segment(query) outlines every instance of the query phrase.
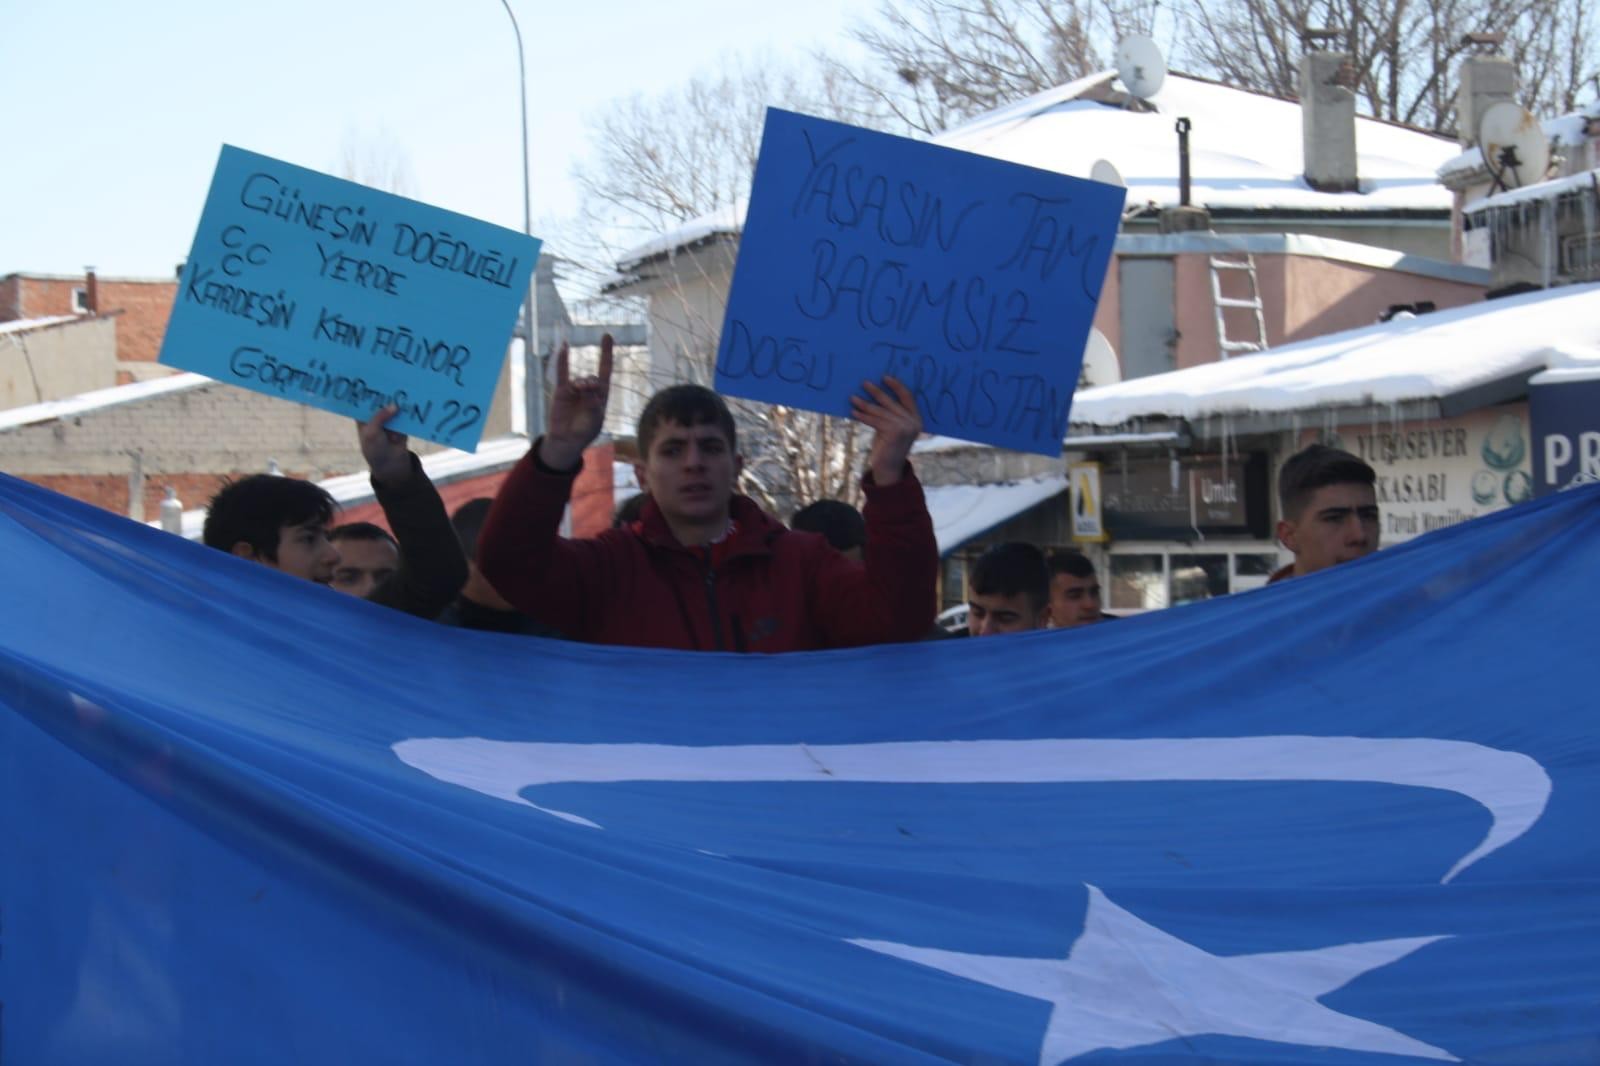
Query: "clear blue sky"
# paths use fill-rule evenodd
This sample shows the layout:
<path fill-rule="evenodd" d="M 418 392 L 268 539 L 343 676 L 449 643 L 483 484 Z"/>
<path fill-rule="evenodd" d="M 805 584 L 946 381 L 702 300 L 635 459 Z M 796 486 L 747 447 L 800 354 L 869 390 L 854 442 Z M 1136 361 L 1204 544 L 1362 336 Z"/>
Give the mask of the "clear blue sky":
<path fill-rule="evenodd" d="M 336 171 L 348 131 L 392 139 L 410 159 L 417 198 L 520 230 L 523 221 L 515 43 L 501 0 L 278 0 L 264 5 L 198 0 L 43 2 L 0 0 L 0 276 L 16 271 L 73 273 L 90 263 L 107 275 L 168 276 L 188 250 L 219 148 L 225 142 L 319 170 Z M 842 46 L 854 12 L 872 8 L 840 0 L 771 5 L 740 0 L 565 0 L 561 3 L 512 0 L 527 51 L 534 219 L 569 216 L 577 202 L 569 171 L 586 150 L 585 123 L 611 99 L 671 88 L 736 51 L 798 58 L 810 46 Z"/>

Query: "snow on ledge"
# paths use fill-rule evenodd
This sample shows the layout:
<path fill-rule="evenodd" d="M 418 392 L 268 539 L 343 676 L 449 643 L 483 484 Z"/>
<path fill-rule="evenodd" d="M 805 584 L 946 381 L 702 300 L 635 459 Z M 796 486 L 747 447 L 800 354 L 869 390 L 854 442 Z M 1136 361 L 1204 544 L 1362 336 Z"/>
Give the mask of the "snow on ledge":
<path fill-rule="evenodd" d="M 0 432 L 20 428 L 24 426 L 72 417 L 221 383 L 198 373 L 179 373 L 146 381 L 110 387 L 56 400 L 0 411 Z"/>
<path fill-rule="evenodd" d="M 1600 196 L 1600 169 L 1585 171 L 1562 178 L 1545 181 L 1498 193 L 1476 201 L 1462 208 L 1465 214 L 1473 214 L 1510 206 L 1538 201 L 1550 201 L 1565 195 L 1592 189 Z"/>
<path fill-rule="evenodd" d="M 1137 419 L 1239 416 L 1437 400 L 1558 363 L 1583 366 L 1600 357 L 1594 346 L 1594 310 L 1600 302 L 1600 283 L 1529 293 L 1341 332 L 1254 354 L 1083 391 L 1075 397 L 1069 420 L 1077 436 L 1096 428 L 1121 426 Z"/>

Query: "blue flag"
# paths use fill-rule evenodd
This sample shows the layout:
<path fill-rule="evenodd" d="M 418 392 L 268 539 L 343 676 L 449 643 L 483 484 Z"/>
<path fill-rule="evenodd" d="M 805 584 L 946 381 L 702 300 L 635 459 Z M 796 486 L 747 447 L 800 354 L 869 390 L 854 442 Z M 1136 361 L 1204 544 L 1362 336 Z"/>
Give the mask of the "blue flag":
<path fill-rule="evenodd" d="M 615 649 L 445 629 L 324 590 L 15 481 L 0 477 L 0 788 L 0 1061 L 22 1063 L 984 1062 L 1587 1063 L 1600 1059 L 1600 756 L 1587 646 L 1600 593 L 1600 488 L 1563 493 L 1425 537 L 1364 560 L 1246 594 L 1075 631 L 770 657 Z"/>

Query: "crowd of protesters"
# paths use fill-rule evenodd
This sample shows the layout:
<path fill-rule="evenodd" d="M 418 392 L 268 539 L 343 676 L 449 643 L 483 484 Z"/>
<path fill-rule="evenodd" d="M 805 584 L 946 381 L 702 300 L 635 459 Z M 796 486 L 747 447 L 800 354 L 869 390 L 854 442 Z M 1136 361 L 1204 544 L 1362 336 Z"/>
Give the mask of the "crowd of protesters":
<path fill-rule="evenodd" d="M 863 384 L 852 415 L 873 431 L 861 481 L 865 507 L 821 499 L 799 510 L 787 527 L 735 489 L 742 465 L 733 415 L 721 397 L 701 385 L 671 385 L 649 400 L 637 424 L 639 494 L 620 505 L 611 528 L 592 538 L 563 538 L 559 529 L 584 453 L 601 432 L 610 390 L 613 344 L 606 337 L 596 376 L 572 377 L 563 347 L 546 432 L 507 476 L 496 498 L 473 499 L 451 516 L 403 435 L 387 429 L 393 407 L 358 425 L 359 441 L 388 529 L 365 521 L 331 527 L 337 504 L 313 482 L 261 474 L 231 483 L 212 498 L 203 530 L 206 545 L 441 624 L 496 632 L 668 649 L 776 652 L 904 642 L 949 635 L 935 625 L 939 555 L 926 501 L 908 457 L 923 425 L 911 392 L 893 377 Z M 1374 469 L 1350 453 L 1315 444 L 1288 459 L 1280 469 L 1278 540 L 1295 558 L 1270 578 L 1275 582 L 1360 558 L 1379 546 Z M 1011 542 L 992 546 L 976 560 L 967 579 L 965 635 L 987 636 L 1092 625 L 1108 620 L 1093 562 L 1077 550 L 1046 553 L 1030 543 Z"/>

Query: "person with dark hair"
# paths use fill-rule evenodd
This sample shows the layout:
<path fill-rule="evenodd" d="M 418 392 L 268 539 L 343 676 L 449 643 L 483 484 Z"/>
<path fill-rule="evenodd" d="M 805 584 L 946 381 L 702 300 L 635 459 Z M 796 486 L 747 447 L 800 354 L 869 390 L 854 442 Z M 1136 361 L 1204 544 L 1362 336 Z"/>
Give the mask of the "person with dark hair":
<path fill-rule="evenodd" d="M 821 534 L 835 550 L 855 561 L 863 560 L 866 538 L 866 523 L 860 512 L 851 505 L 838 500 L 824 499 L 814 502 L 796 512 L 789 524 L 793 530 Z"/>
<path fill-rule="evenodd" d="M 616 507 L 611 528 L 622 528 L 632 524 L 640 519 L 646 498 L 645 494 L 641 492 L 629 497 Z"/>
<path fill-rule="evenodd" d="M 328 538 L 339 553 L 340 559 L 333 571 L 330 588 L 365 599 L 379 585 L 390 578 L 399 569 L 400 555 L 398 543 L 385 529 L 371 522 L 354 522 L 337 526 L 329 531 Z"/>
<path fill-rule="evenodd" d="M 1271 582 L 1318 571 L 1371 554 L 1379 547 L 1379 512 L 1375 491 L 1376 474 L 1372 467 L 1351 453 L 1315 443 L 1287 459 L 1280 469 L 1278 483 L 1280 518 L 1276 528 L 1277 540 L 1294 555 L 1294 562 L 1273 573 Z"/>
<path fill-rule="evenodd" d="M 1052 628 L 1070 628 L 1097 623 L 1112 617 L 1102 612 L 1102 589 L 1092 562 L 1081 552 L 1074 550 L 1052 552 L 1047 561 L 1050 578 L 1050 623 Z"/>
<path fill-rule="evenodd" d="M 467 559 L 468 578 L 459 595 L 436 619 L 439 623 L 463 628 L 528 636 L 558 637 L 559 633 L 534 621 L 508 603 L 484 577 L 476 562 L 478 544 L 483 526 L 493 502 L 490 497 L 478 497 L 460 506 L 450 518 Z"/>
<path fill-rule="evenodd" d="M 976 561 L 968 578 L 968 631 L 971 636 L 980 637 L 1023 632 L 1047 627 L 1050 620 L 1050 576 L 1043 553 L 1034 545 L 1021 542 L 1008 542 L 989 547 Z"/>
<path fill-rule="evenodd" d="M 365 599 L 427 618 L 434 618 L 454 596 L 467 577 L 466 563 L 438 493 L 407 446 L 406 436 L 386 428 L 399 409 L 391 405 L 358 426 L 361 450 L 368 465 L 376 498 L 399 545 L 401 558 L 399 569 L 372 589 Z M 337 508 L 334 499 L 318 485 L 275 475 L 256 475 L 228 484 L 210 500 L 202 537 L 206 545 L 316 583 L 330 584 L 342 557 L 339 549 L 329 540 L 328 527 Z"/>
<path fill-rule="evenodd" d="M 571 379 L 566 348 L 560 351 L 547 431 L 505 480 L 486 523 L 477 559 L 487 579 L 519 609 L 577 639 L 598 643 L 682 649 L 775 652 L 918 640 L 929 627 L 935 614 L 938 552 L 922 491 L 907 461 L 922 424 L 915 401 L 907 387 L 891 378 L 853 398 L 854 417 L 875 430 L 863 480 L 869 536 L 864 564 L 845 559 L 820 536 L 791 531 L 733 489 L 741 468 L 733 417 L 719 395 L 701 386 L 675 385 L 652 396 L 638 421 L 639 482 L 647 497 L 638 522 L 582 540 L 561 539 L 557 530 L 585 449 L 600 434 L 608 399 L 613 350 L 610 336 L 602 340 L 598 376 Z"/>
<path fill-rule="evenodd" d="M 228 482 L 210 500 L 201 538 L 207 546 L 274 567 L 290 575 L 324 584 L 329 583 L 340 554 L 327 538 L 327 528 L 338 508 L 331 495 L 315 483 L 269 474 L 259 474 Z"/>

